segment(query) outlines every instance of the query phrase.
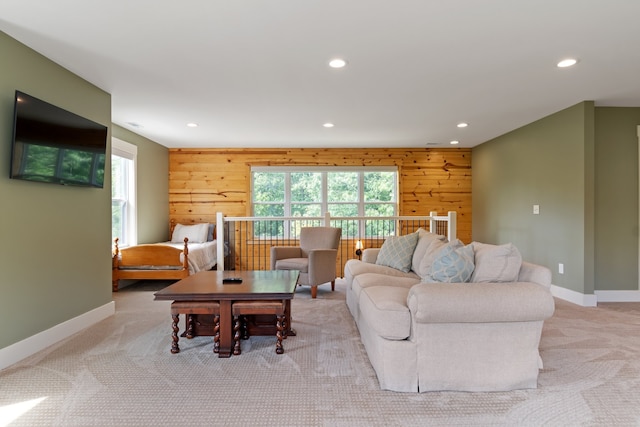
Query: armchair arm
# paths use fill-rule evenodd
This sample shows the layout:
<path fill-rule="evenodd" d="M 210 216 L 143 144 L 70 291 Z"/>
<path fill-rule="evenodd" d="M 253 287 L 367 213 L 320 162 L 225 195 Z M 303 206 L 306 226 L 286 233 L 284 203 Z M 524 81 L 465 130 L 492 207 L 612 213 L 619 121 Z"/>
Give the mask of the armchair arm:
<path fill-rule="evenodd" d="M 275 265 L 276 261 L 280 259 L 295 258 L 302 258 L 302 252 L 300 247 L 286 246 L 273 246 L 270 250 L 270 266 L 271 270 L 275 270 Z"/>
<path fill-rule="evenodd" d="M 309 283 L 311 286 L 333 281 L 336 279 L 336 271 L 337 249 L 317 249 L 309 252 L 309 262 L 308 267 Z"/>

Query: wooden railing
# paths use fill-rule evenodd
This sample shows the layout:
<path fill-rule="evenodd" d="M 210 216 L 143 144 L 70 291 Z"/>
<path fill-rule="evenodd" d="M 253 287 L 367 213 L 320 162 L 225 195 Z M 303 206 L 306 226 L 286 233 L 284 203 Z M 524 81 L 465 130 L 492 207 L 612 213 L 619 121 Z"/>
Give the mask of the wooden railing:
<path fill-rule="evenodd" d="M 429 216 L 363 217 L 333 217 L 328 213 L 321 217 L 226 217 L 219 211 L 216 224 L 218 260 L 226 260 L 218 263 L 218 270 L 270 270 L 270 247 L 275 246 L 299 246 L 299 230 L 304 227 L 329 225 L 342 228 L 342 236 L 338 254 L 336 269 L 342 277 L 344 264 L 350 259 L 356 258 L 356 244 L 359 240 L 363 248 L 380 248 L 388 236 L 411 234 L 421 228 L 434 233 L 444 235 L 451 241 L 456 239 L 456 212 L 450 212 L 445 216 L 438 216 L 436 212 L 431 212 Z M 225 244 L 227 245 L 229 253 L 225 259 Z"/>

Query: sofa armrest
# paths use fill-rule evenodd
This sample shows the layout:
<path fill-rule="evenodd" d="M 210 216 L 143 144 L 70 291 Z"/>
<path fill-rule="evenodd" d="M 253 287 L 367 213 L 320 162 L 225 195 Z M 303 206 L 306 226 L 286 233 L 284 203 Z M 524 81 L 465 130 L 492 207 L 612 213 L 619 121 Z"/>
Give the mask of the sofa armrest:
<path fill-rule="evenodd" d="M 515 283 L 422 283 L 414 285 L 410 290 L 407 300 L 414 322 L 419 323 L 469 323 L 541 321 L 551 317 L 554 311 L 554 301 L 550 291 L 547 287 L 535 283 L 525 282 Z"/>
<path fill-rule="evenodd" d="M 363 251 L 362 257 L 362 261 L 368 263 L 375 264 L 377 259 L 377 257 L 380 251 L 380 248 L 368 248 Z"/>
<path fill-rule="evenodd" d="M 281 259 L 296 258 L 302 258 L 302 252 L 300 247 L 286 246 L 273 246 L 270 250 L 270 266 L 271 270 L 275 270 L 275 265 L 276 261 Z"/>
<path fill-rule="evenodd" d="M 538 265 L 523 261 L 520 269 L 518 277 L 518 281 L 525 282 L 530 282 L 537 283 L 546 287 L 550 289 L 552 277 L 551 270 L 544 266 Z"/>

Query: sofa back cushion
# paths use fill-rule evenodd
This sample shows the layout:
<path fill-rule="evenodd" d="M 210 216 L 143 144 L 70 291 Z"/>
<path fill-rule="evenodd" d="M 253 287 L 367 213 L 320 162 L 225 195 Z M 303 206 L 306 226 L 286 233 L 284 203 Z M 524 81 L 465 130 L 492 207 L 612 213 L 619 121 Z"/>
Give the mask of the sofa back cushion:
<path fill-rule="evenodd" d="M 495 245 L 477 242 L 472 242 L 471 245 L 474 249 L 475 257 L 475 268 L 470 280 L 472 282 L 514 282 L 518 281 L 518 277 L 522 262 L 522 256 L 516 247 L 511 243 L 500 245 Z"/>
<path fill-rule="evenodd" d="M 376 264 L 391 267 L 406 273 L 410 271 L 411 267 L 413 254 L 418 240 L 418 233 L 415 232 L 410 234 L 402 236 L 393 236 L 386 238 L 386 239 L 381 248 L 376 260 Z"/>

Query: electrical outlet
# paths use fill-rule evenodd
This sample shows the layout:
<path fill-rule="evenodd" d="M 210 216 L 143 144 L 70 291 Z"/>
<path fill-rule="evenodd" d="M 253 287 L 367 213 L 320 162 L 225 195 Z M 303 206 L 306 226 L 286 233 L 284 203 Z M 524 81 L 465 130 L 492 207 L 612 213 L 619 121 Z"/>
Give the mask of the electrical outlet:
<path fill-rule="evenodd" d="M 538 215 L 540 212 L 540 206 L 538 205 L 533 205 L 533 214 Z"/>
<path fill-rule="evenodd" d="M 564 265 L 563 263 L 559 263 L 558 266 L 558 270 L 559 274 L 564 274 Z"/>

